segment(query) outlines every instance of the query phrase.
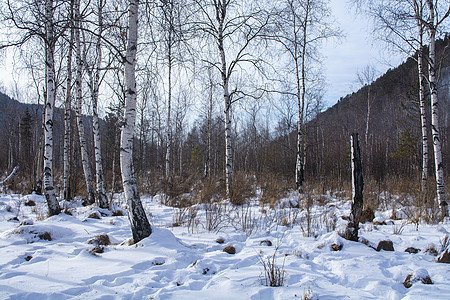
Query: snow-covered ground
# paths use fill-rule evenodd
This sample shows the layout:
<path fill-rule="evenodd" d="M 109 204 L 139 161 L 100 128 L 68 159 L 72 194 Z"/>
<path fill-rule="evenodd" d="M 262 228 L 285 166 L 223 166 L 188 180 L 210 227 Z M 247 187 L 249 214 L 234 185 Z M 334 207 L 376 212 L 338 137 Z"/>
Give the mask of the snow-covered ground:
<path fill-rule="evenodd" d="M 160 197 L 141 197 L 153 227 L 152 235 L 137 244 L 129 245 L 126 240 L 132 236 L 127 216 L 103 216 L 99 219 L 87 217 L 96 209 L 71 203 L 71 215 L 63 214 L 45 219 L 46 206 L 44 197 L 35 195 L 1 195 L 0 200 L 0 299 L 7 299 L 243 299 L 367 299 L 450 299 L 450 265 L 435 262 L 436 257 L 426 250 L 434 247 L 439 252 L 443 238 L 450 230 L 450 223 L 435 225 L 419 224 L 418 229 L 404 220 L 388 221 L 392 211 L 376 212 L 379 221 L 386 220 L 388 225 L 363 224 L 359 234 L 367 243 L 345 241 L 337 233 L 347 224 L 340 216 L 349 215 L 350 203 L 331 196 L 322 196 L 321 206 L 316 205 L 312 208 L 310 230 L 314 236 L 304 237 L 307 229 L 306 212 L 291 207 L 287 198 L 277 210 L 255 205 L 241 207 L 221 206 L 209 223 L 205 220 L 212 210 L 200 206 L 183 210 L 162 205 Z M 272 261 L 275 252 L 275 266 L 286 277 L 281 287 L 266 286 L 262 262 Z M 103 247 L 104 253 L 91 254 L 95 244 L 87 242 L 101 234 L 107 234 L 113 244 Z M 434 284 L 423 284 L 420 280 L 407 289 L 403 283 L 408 274 L 428 274 Z M 395 251 L 374 251 L 380 240 L 392 240 Z M 231 255 L 221 250 L 227 246 L 234 246 L 237 252 Z M 409 246 L 422 250 L 416 254 L 404 252 Z M 332 251 L 332 244 L 342 245 L 342 251 Z M 37 206 L 25 206 L 25 201 L 33 200 Z M 215 240 L 224 239 L 222 245 Z"/>

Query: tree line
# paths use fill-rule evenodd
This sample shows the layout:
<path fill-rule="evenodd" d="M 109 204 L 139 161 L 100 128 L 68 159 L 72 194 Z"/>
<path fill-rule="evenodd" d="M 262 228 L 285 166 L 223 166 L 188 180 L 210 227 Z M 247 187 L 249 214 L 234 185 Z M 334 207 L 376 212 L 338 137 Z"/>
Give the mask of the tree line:
<path fill-rule="evenodd" d="M 341 33 L 333 20 L 326 0 L 282 0 L 270 2 L 229 0 L 155 1 L 136 1 L 27 0 L 13 1 L 8 0 L 1 5 L 3 34 L 0 49 L 14 47 L 20 49 L 23 63 L 28 67 L 40 106 L 22 116 L 4 116 L 9 128 L 8 157 L 2 160 L 4 168 L 11 168 L 15 160 L 21 161 L 35 190 L 43 189 L 51 216 L 62 211 L 56 197 L 54 178 L 58 174 L 64 199 L 70 200 L 83 186 L 86 204 L 96 204 L 102 208 L 109 208 L 107 192 L 123 190 L 127 203 L 134 241 L 138 241 L 152 233 L 140 200 L 138 182 L 144 189 L 148 180 L 159 182 L 167 192 L 176 189 L 180 179 L 189 174 L 198 179 L 223 178 L 224 197 L 234 201 L 242 195 L 233 186 L 243 179 L 236 172 L 247 174 L 273 174 L 294 182 L 297 190 L 303 193 L 306 175 L 329 173 L 330 167 L 325 165 L 326 148 L 323 127 L 317 125 L 323 105 L 322 101 L 324 80 L 321 71 L 320 48 L 325 40 L 341 37 Z M 450 13 L 441 14 L 445 1 L 434 6 L 434 1 L 396 1 L 401 4 L 412 3 L 414 9 L 404 23 L 416 22 L 420 38 L 426 30 L 430 37 L 426 54 L 421 39 L 403 42 L 416 47 L 419 70 L 421 107 L 425 104 L 424 87 L 425 74 L 420 68 L 429 67 L 427 81 L 432 101 L 431 121 L 438 195 L 443 214 L 446 208 L 444 180 L 438 120 L 435 38 Z M 384 22 L 379 31 L 389 29 L 397 35 L 411 33 L 412 27 L 388 23 L 399 16 L 382 17 L 380 12 L 391 11 L 388 6 L 369 1 L 365 7 L 378 7 L 380 13 L 366 12 Z M 371 117 L 373 109 L 370 91 L 367 97 L 365 143 L 369 143 Z M 99 102 L 109 104 L 103 121 L 99 117 Z M 56 120 L 55 107 L 61 105 L 64 112 L 63 120 Z M 340 149 L 335 162 L 344 165 L 340 156 L 346 149 Z"/>

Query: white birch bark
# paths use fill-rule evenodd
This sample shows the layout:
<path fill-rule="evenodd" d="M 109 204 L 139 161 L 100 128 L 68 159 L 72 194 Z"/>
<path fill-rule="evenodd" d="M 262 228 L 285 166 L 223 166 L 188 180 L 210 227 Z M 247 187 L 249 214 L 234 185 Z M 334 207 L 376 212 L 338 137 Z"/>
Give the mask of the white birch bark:
<path fill-rule="evenodd" d="M 306 53 L 309 17 L 310 7 L 309 0 L 307 0 L 305 4 L 305 14 L 303 24 L 299 24 L 302 31 L 301 41 L 298 40 L 298 28 L 296 22 L 297 20 L 295 16 L 296 13 L 293 6 L 291 6 L 292 13 L 294 17 L 293 20 L 294 53 L 293 53 L 296 71 L 297 98 L 298 110 L 297 137 L 297 147 L 295 180 L 298 191 L 302 194 L 304 187 L 304 147 L 303 135 L 304 129 L 304 114 L 305 106 L 306 84 L 306 80 L 305 59 Z M 298 46 L 301 47 L 299 54 Z M 300 59 L 300 67 L 299 64 L 299 57 Z"/>
<path fill-rule="evenodd" d="M 70 148 L 71 126 L 71 98 L 72 84 L 72 62 L 73 44 L 74 38 L 73 17 L 73 7 L 75 1 L 71 0 L 70 5 L 70 33 L 69 46 L 67 57 L 67 68 L 66 91 L 66 95 L 64 111 L 64 129 L 65 127 L 64 136 L 64 176 L 63 180 L 64 198 L 67 201 L 71 200 L 70 179 L 70 169 L 71 155 Z"/>
<path fill-rule="evenodd" d="M 166 180 L 170 183 L 172 182 L 171 169 L 171 163 L 172 141 L 172 133 L 170 121 L 171 121 L 171 113 L 172 91 L 172 75 L 173 59 L 173 55 L 172 51 L 174 46 L 175 33 L 174 32 L 175 28 L 174 23 L 174 5 L 173 1 L 168 1 L 164 3 L 163 11 L 164 17 L 165 27 L 167 31 L 167 36 L 166 45 L 167 49 L 168 71 L 168 95 L 167 104 L 168 106 L 166 130 L 166 153 L 165 160 Z"/>
<path fill-rule="evenodd" d="M 224 38 L 223 36 L 224 24 L 226 13 L 226 3 L 220 3 L 221 7 L 216 7 L 217 13 L 216 15 L 219 26 L 218 27 L 218 48 L 221 61 L 221 73 L 223 89 L 224 99 L 224 111 L 225 133 L 225 173 L 226 189 L 227 197 L 230 198 L 232 193 L 233 172 L 232 165 L 232 156 L 231 133 L 231 120 L 230 116 L 231 110 L 231 98 L 230 98 L 228 82 L 229 82 L 229 77 L 227 73 L 227 65 L 224 47 Z"/>
<path fill-rule="evenodd" d="M 45 0 L 45 13 L 46 39 L 45 43 L 46 57 L 46 106 L 44 120 L 44 192 L 47 202 L 49 211 L 48 212 L 49 216 L 60 214 L 61 209 L 55 194 L 53 183 L 53 111 L 55 100 L 55 82 L 54 59 L 55 39 L 54 35 L 53 14 L 53 0 Z"/>
<path fill-rule="evenodd" d="M 428 141 L 427 124 L 425 106 L 425 83 L 426 79 L 423 67 L 423 56 L 424 52 L 423 41 L 423 26 L 421 22 L 422 16 L 422 1 L 420 1 L 420 5 L 416 7 L 416 17 L 417 21 L 419 42 L 418 57 L 418 65 L 419 87 L 419 96 L 420 118 L 421 122 L 422 144 L 422 164 L 421 187 L 422 197 L 426 202 L 427 191 L 428 169 Z"/>
<path fill-rule="evenodd" d="M 128 30 L 126 54 L 124 63 L 125 71 L 125 79 L 126 85 L 125 102 L 124 123 L 121 138 L 120 158 L 121 164 L 122 179 L 125 196 L 128 207 L 128 213 L 134 242 L 136 243 L 148 236 L 153 232 L 147 218 L 139 196 L 136 180 L 133 168 L 133 139 L 136 114 L 136 84 L 135 71 L 137 44 L 138 19 L 138 10 L 139 0 L 129 0 L 128 11 Z"/>
<path fill-rule="evenodd" d="M 205 167 L 204 174 L 205 178 L 209 178 L 211 174 L 211 157 L 212 147 L 211 143 L 212 139 L 212 120 L 213 98 L 213 86 L 211 70 L 212 69 L 208 68 L 208 72 L 210 88 L 209 100 L 208 117 L 207 125 L 208 133 L 207 131 L 208 136 L 207 141 L 207 154 L 205 162 Z"/>
<path fill-rule="evenodd" d="M 431 109 L 432 117 L 431 124 L 434 153 L 435 172 L 436 180 L 437 198 L 440 208 L 441 216 L 444 217 L 448 216 L 448 205 L 446 201 L 444 178 L 440 138 L 438 116 L 439 111 L 438 106 L 438 95 L 437 86 L 436 69 L 435 62 L 436 64 L 435 46 L 436 24 L 434 2 L 433 0 L 426 0 L 429 12 L 429 18 L 426 24 L 429 37 L 429 59 L 428 63 L 429 67 L 429 82 L 431 97 Z"/>
<path fill-rule="evenodd" d="M 103 16 L 102 14 L 104 2 L 100 0 L 98 2 L 98 13 L 99 33 L 96 44 L 97 59 L 97 63 L 95 73 L 91 87 L 92 104 L 93 114 L 93 124 L 94 146 L 95 157 L 96 175 L 96 180 L 97 194 L 98 204 L 100 208 L 108 208 L 109 206 L 104 184 L 103 170 L 102 165 L 102 161 L 101 144 L 99 124 L 98 109 L 97 110 L 98 103 L 100 79 L 100 71 L 101 67 L 102 55 L 101 41 L 103 29 Z"/>
<path fill-rule="evenodd" d="M 171 49 L 171 45 L 169 45 L 169 56 L 168 61 L 169 59 L 168 82 L 168 103 L 167 128 L 167 134 L 166 132 L 167 140 L 166 156 L 165 163 L 166 175 L 166 179 L 170 184 L 172 181 L 171 170 L 170 166 L 171 154 L 172 141 L 171 130 L 171 126 L 170 121 L 171 115 L 172 85 L 171 87 L 172 75 L 172 64 Z"/>
<path fill-rule="evenodd" d="M 82 162 L 83 169 L 87 191 L 87 204 L 95 204 L 95 195 L 92 184 L 92 173 L 91 168 L 89 162 L 89 156 L 87 150 L 87 145 L 86 141 L 84 125 L 82 117 L 82 101 L 83 97 L 82 92 L 82 69 L 83 63 L 81 57 L 81 53 L 80 30 L 81 26 L 80 5 L 80 0 L 76 0 L 74 5 L 75 15 L 75 27 L 77 28 L 75 31 L 76 55 L 76 62 L 77 68 L 75 84 L 76 82 L 76 115 Z"/>
<path fill-rule="evenodd" d="M 366 120 L 365 139 L 365 143 L 366 147 L 368 147 L 369 131 L 370 118 L 371 106 L 371 100 L 370 102 L 371 96 L 371 88 L 370 84 L 372 83 L 368 83 L 368 87 L 367 102 L 367 107 Z M 368 156 L 368 152 L 366 156 L 367 158 Z"/>

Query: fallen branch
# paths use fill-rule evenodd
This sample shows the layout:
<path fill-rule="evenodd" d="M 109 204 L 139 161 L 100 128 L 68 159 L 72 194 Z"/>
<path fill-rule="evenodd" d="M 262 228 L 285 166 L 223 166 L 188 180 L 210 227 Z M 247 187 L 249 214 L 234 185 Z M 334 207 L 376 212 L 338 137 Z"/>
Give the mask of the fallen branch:
<path fill-rule="evenodd" d="M 13 170 L 9 175 L 7 178 L 0 182 L 0 186 L 3 186 L 5 182 L 12 178 L 17 170 L 18 170 L 19 166 L 16 166 Z"/>

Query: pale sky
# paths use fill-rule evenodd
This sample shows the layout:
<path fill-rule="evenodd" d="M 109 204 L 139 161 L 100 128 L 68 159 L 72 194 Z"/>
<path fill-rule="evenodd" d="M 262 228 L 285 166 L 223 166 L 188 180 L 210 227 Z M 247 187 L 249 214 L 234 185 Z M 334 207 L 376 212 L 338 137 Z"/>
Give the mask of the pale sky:
<path fill-rule="evenodd" d="M 332 12 L 345 36 L 340 42 L 330 42 L 324 45 L 323 53 L 325 57 L 324 65 L 326 80 L 325 94 L 324 99 L 327 107 L 336 103 L 339 98 L 357 90 L 360 87 L 357 81 L 357 72 L 369 64 L 374 65 L 378 72 L 378 75 L 382 75 L 387 69 L 399 65 L 405 58 L 401 57 L 397 54 L 383 52 L 384 46 L 381 42 L 374 41 L 371 35 L 370 25 L 367 17 L 356 17 L 355 13 L 347 3 L 347 0 L 330 0 Z M 0 55 L 0 82 L 8 91 L 14 82 L 13 78 L 17 81 L 23 81 L 26 75 L 18 73 L 21 71 L 13 72 L 13 55 Z"/>
<path fill-rule="evenodd" d="M 365 16 L 356 17 L 355 10 L 348 5 L 347 0 L 331 0 L 330 2 L 333 15 L 336 19 L 345 36 L 340 42 L 329 42 L 324 48 L 323 53 L 327 59 L 324 61 L 326 81 L 326 92 L 324 98 L 327 107 L 334 104 L 342 97 L 357 90 L 360 86 L 357 80 L 357 72 L 361 70 L 368 64 L 372 65 L 376 68 L 378 76 L 382 75 L 390 68 L 398 66 L 405 58 L 395 53 L 388 53 L 384 50 L 386 46 L 382 43 L 373 39 L 368 18 Z"/>

